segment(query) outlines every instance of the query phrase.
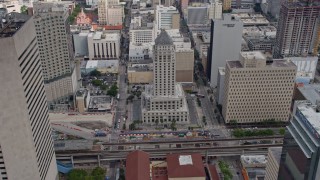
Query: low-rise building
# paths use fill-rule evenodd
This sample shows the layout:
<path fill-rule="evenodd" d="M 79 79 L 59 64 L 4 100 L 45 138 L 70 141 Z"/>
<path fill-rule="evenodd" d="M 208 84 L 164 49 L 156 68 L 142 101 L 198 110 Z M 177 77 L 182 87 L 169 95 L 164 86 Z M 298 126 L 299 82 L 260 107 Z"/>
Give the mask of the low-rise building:
<path fill-rule="evenodd" d="M 130 34 L 130 43 L 150 43 L 154 41 L 154 33 L 153 29 L 149 28 L 136 28 L 134 29 L 130 29 L 129 36 Z"/>
<path fill-rule="evenodd" d="M 175 54 L 176 52 L 176 81 L 182 83 L 193 83 L 194 71 L 194 50 L 190 48 L 177 48 Z"/>
<path fill-rule="evenodd" d="M 108 96 L 91 96 L 90 99 L 89 104 L 87 108 L 88 112 L 110 112 L 112 107 L 113 99 L 112 97 Z"/>
<path fill-rule="evenodd" d="M 195 47 L 196 49 L 199 53 L 199 57 L 202 58 L 202 56 L 203 52 L 207 52 L 209 47 L 210 47 L 210 33 L 208 32 L 199 32 L 201 33 L 197 33 L 195 37 L 194 35 L 194 40 L 196 41 L 196 45 Z"/>
<path fill-rule="evenodd" d="M 266 169 L 267 160 L 265 155 L 242 155 L 240 159 L 241 160 L 241 164 L 243 168 L 243 173 L 245 173 L 245 176 L 249 178 L 250 179 L 264 179 L 266 172 L 265 167 Z"/>
<path fill-rule="evenodd" d="M 82 8 L 80 13 L 77 15 L 76 19 L 76 23 L 78 26 L 85 27 L 90 27 L 92 22 L 92 18 L 91 20 L 90 17 L 87 16 L 83 9 L 84 8 Z"/>
<path fill-rule="evenodd" d="M 151 59 L 149 60 L 142 60 L 131 62 L 129 63 L 127 73 L 128 78 L 128 82 L 131 84 L 147 84 L 152 83 L 153 79 L 153 64 Z"/>
<path fill-rule="evenodd" d="M 228 123 L 232 120 L 234 120 L 238 123 L 254 123 L 261 122 L 265 120 L 273 119 L 277 121 L 287 122 L 289 119 L 290 110 L 296 74 L 296 65 L 289 60 L 267 60 L 261 52 L 257 51 L 251 52 L 241 52 L 238 61 L 227 61 L 225 71 L 225 94 L 222 107 L 222 114 L 226 123 Z"/>
<path fill-rule="evenodd" d="M 88 61 L 83 61 L 86 63 L 84 72 L 83 70 L 81 71 L 85 74 L 88 74 L 93 71 L 96 70 L 104 74 L 109 73 L 118 73 L 119 64 L 119 60 L 90 60 Z"/>
<path fill-rule="evenodd" d="M 129 60 L 132 61 L 148 59 L 152 57 L 153 56 L 153 52 L 152 48 L 154 43 L 131 43 L 130 41 L 129 48 Z"/>
<path fill-rule="evenodd" d="M 307 84 L 299 83 L 295 88 L 294 96 L 293 99 L 294 101 L 301 100 L 307 100 L 313 104 L 316 104 L 316 101 L 319 100 L 320 100 L 320 84 Z"/>
<path fill-rule="evenodd" d="M 304 56 L 306 57 L 301 56 L 299 57 L 286 57 L 283 59 L 287 59 L 293 62 L 297 67 L 296 81 L 297 83 L 301 83 L 308 84 L 313 82 L 317 68 L 318 58 L 317 56 Z"/>
<path fill-rule="evenodd" d="M 206 179 L 206 175 L 204 165 L 203 163 L 201 154 L 195 153 L 192 154 L 168 154 L 166 159 L 167 163 L 167 166 L 168 180 L 193 179 L 194 180 L 204 180 Z"/>
<path fill-rule="evenodd" d="M 96 32 L 88 34 L 88 45 L 89 57 L 91 60 L 96 59 L 102 60 L 103 59 L 118 59 L 120 56 L 120 35 L 117 33 L 109 33 L 100 31 L 96 31 Z"/>
<path fill-rule="evenodd" d="M 240 18 L 243 23 L 244 26 L 254 26 L 269 25 L 270 23 L 263 15 L 256 13 L 237 13 L 235 14 L 234 12 L 233 16 L 236 16 L 234 17 Z"/>
<path fill-rule="evenodd" d="M 125 173 L 126 179 L 135 180 L 150 180 L 150 157 L 148 153 L 141 151 L 135 151 L 130 153 L 129 153 L 126 158 L 126 169 Z"/>
<path fill-rule="evenodd" d="M 275 40 L 274 38 L 265 37 L 259 38 L 261 37 L 255 38 L 257 37 L 246 37 L 245 40 L 246 40 L 250 51 L 256 51 L 269 52 L 271 53 L 273 49 L 273 47 Z"/>
<path fill-rule="evenodd" d="M 79 89 L 76 93 L 76 97 L 75 95 L 76 101 L 76 107 L 78 112 L 81 113 L 85 113 L 87 111 L 90 101 L 90 92 L 86 89 Z"/>

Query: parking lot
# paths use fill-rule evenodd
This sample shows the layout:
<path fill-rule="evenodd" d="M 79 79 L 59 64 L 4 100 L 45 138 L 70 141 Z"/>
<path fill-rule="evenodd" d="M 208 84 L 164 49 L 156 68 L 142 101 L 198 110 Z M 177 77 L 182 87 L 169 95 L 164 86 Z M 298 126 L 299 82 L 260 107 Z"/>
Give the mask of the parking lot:
<path fill-rule="evenodd" d="M 107 73 L 109 74 L 105 74 L 98 77 L 94 76 L 84 76 L 82 81 L 82 85 L 85 87 L 90 87 L 95 86 L 92 84 L 92 80 L 97 80 L 97 79 L 103 82 L 103 84 L 109 86 L 117 82 L 118 78 L 117 74 Z"/>

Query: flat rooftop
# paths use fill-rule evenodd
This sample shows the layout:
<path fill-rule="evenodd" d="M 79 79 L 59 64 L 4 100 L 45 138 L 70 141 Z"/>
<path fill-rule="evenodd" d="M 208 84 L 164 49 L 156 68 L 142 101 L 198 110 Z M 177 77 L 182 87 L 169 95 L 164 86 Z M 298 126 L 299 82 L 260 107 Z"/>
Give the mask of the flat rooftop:
<path fill-rule="evenodd" d="M 111 109 L 112 98 L 108 96 L 91 96 L 89 106 L 88 108 L 90 109 L 94 109 L 103 110 Z"/>
<path fill-rule="evenodd" d="M 296 66 L 293 62 L 286 60 L 273 60 L 273 62 L 271 63 L 266 65 L 265 68 L 273 68 L 286 67 L 290 68 L 288 67 L 296 67 Z M 243 68 L 242 63 L 241 65 L 240 61 L 227 61 L 228 66 L 231 68 Z"/>
<path fill-rule="evenodd" d="M 319 7 L 320 9 L 320 2 L 313 2 L 313 3 L 309 5 L 305 2 L 292 2 L 290 3 L 284 3 L 286 7 L 291 8 L 303 8 L 301 7 L 308 8 L 313 8 L 315 5 L 315 7 Z"/>
<path fill-rule="evenodd" d="M 26 22 L 32 17 L 24 14 L 12 12 L 12 13 L 7 14 L 3 20 L 2 19 L 1 25 L 4 27 L 0 29 L 0 38 L 4 38 L 13 36 L 24 24 Z"/>
<path fill-rule="evenodd" d="M 319 135 L 320 133 L 320 113 L 315 111 L 315 105 L 313 104 L 309 101 L 298 101 L 297 104 L 297 108 L 302 114 L 312 127 L 312 129 L 316 131 Z"/>
<path fill-rule="evenodd" d="M 89 32 L 88 37 L 93 37 L 94 40 L 103 40 L 101 39 L 105 40 L 112 41 L 117 41 L 119 38 L 119 34 L 117 33 L 107 33 L 99 31 L 97 31 L 93 33 L 90 33 Z"/>
<path fill-rule="evenodd" d="M 247 52 L 241 52 L 240 54 L 243 58 L 251 60 L 264 60 L 265 62 L 266 58 L 262 53 L 263 52 L 257 51 L 251 51 Z"/>
<path fill-rule="evenodd" d="M 306 99 L 307 100 L 308 100 L 313 104 L 315 104 L 317 100 L 320 100 L 320 84 L 306 84 L 300 87 L 298 87 L 298 89 L 301 93 Z"/>

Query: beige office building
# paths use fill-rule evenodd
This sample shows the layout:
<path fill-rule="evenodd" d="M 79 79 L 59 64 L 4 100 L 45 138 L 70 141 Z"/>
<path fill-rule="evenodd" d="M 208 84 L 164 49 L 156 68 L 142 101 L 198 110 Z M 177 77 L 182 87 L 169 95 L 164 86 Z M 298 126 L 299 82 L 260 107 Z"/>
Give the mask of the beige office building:
<path fill-rule="evenodd" d="M 222 0 L 222 4 L 223 2 L 222 7 L 223 11 L 231 10 L 231 4 L 232 0 Z"/>
<path fill-rule="evenodd" d="M 192 83 L 193 81 L 194 63 L 194 50 L 189 48 L 177 48 L 176 51 L 176 80 L 177 82 L 186 83 Z"/>
<path fill-rule="evenodd" d="M 272 119 L 279 121 L 288 121 L 290 112 L 291 98 L 292 100 L 296 72 L 296 68 L 295 64 L 288 60 L 273 60 L 272 62 L 266 61 L 266 59 L 262 53 L 258 51 L 254 51 L 250 52 L 240 52 L 240 60 L 234 61 L 227 61 L 225 72 L 225 94 L 222 106 L 222 114 L 226 123 L 228 123 L 232 120 L 235 120 L 239 123 L 254 123 Z"/>
<path fill-rule="evenodd" d="M 122 23 L 124 16 L 124 11 L 123 6 L 120 6 L 119 0 L 98 0 L 98 17 L 99 25 L 122 25 Z"/>
<path fill-rule="evenodd" d="M 268 158 L 266 166 L 266 173 L 265 180 L 277 180 L 278 178 L 278 176 L 280 161 L 282 151 L 282 147 L 273 147 L 268 149 Z"/>
<path fill-rule="evenodd" d="M 74 93 L 77 88 L 77 80 L 74 63 L 74 58 L 72 37 L 70 33 L 70 29 L 68 21 L 70 0 L 63 2 L 36 2 L 33 4 L 34 12 L 34 20 L 40 55 L 39 55 L 41 62 L 47 97 L 48 102 L 51 103 L 57 102 L 63 99 L 68 99 Z"/>

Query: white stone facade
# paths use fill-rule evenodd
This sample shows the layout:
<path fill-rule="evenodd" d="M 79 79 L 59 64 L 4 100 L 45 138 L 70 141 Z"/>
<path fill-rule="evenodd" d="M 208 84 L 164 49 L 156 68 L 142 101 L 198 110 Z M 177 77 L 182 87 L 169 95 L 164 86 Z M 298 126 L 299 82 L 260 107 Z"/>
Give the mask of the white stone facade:
<path fill-rule="evenodd" d="M 118 59 L 120 56 L 120 35 L 117 33 L 108 33 L 97 31 L 98 32 L 90 33 L 88 36 L 88 44 L 89 58 L 92 59 Z"/>
<path fill-rule="evenodd" d="M 157 122 L 170 123 L 174 121 L 177 123 L 189 123 L 189 118 L 188 109 L 186 101 L 183 90 L 181 85 L 176 83 L 176 61 L 175 46 L 172 40 L 166 31 L 162 30 L 161 32 L 155 41 L 154 50 L 154 76 L 153 85 L 147 86 L 145 91 L 142 96 L 142 121 L 145 123 L 149 123 L 154 124 L 157 120 Z"/>

